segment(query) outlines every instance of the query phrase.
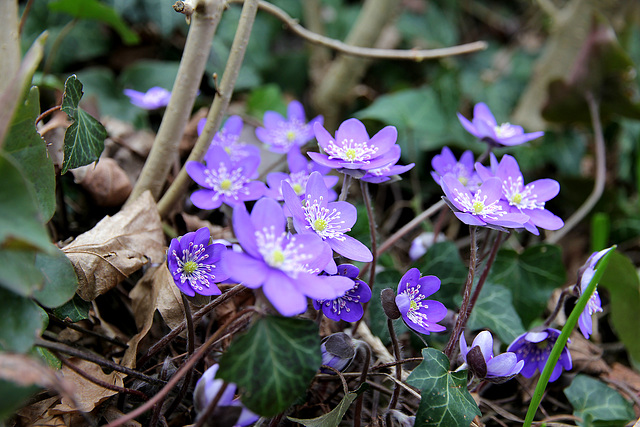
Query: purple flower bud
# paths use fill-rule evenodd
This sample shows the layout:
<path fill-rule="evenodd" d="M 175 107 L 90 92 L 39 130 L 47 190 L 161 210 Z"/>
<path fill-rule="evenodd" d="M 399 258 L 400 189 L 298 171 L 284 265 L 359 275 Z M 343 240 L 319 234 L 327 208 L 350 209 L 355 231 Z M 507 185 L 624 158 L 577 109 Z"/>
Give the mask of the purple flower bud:
<path fill-rule="evenodd" d="M 460 357 L 468 366 L 470 371 L 476 378 L 481 379 L 496 383 L 501 383 L 510 379 L 522 370 L 525 362 L 517 358 L 516 354 L 509 352 L 503 353 L 494 357 L 493 352 L 493 338 L 490 332 L 484 331 L 476 336 L 470 348 L 468 348 L 463 333 L 460 337 Z"/>
<path fill-rule="evenodd" d="M 602 308 L 600 298 L 596 287 L 579 318 L 578 323 L 580 330 L 585 338 L 588 340 L 593 330 L 593 326 L 592 315 L 597 312 L 602 312 Z M 585 264 L 580 268 L 578 282 L 576 287 L 577 289 L 579 284 L 579 295 L 582 295 L 588 286 L 596 272 L 597 265 L 600 259 L 612 249 L 612 247 L 601 251 L 595 252 L 590 256 Z"/>
<path fill-rule="evenodd" d="M 171 92 L 161 87 L 152 87 L 146 92 L 141 92 L 130 89 L 125 89 L 124 94 L 129 97 L 132 104 L 144 109 L 151 110 L 167 106 L 171 96 Z"/>
<path fill-rule="evenodd" d="M 324 338 L 321 344 L 322 358 L 322 364 L 333 368 L 340 372 L 347 368 L 352 361 L 355 355 L 355 347 L 352 338 L 343 332 L 339 332 Z M 321 369 L 322 373 L 334 373 L 331 370 Z"/>

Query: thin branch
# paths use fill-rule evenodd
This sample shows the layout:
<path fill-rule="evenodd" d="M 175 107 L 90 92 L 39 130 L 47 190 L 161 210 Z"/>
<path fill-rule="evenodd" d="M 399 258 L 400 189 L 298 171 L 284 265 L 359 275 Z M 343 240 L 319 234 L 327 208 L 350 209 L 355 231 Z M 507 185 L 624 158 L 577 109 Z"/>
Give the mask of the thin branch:
<path fill-rule="evenodd" d="M 57 105 L 41 113 L 36 119 L 35 123 L 36 125 L 45 117 L 56 111 L 61 110 L 62 105 Z"/>
<path fill-rule="evenodd" d="M 147 190 L 151 190 L 153 196 L 157 199 L 164 185 L 171 166 L 175 159 L 177 149 L 190 115 L 202 78 L 216 28 L 220 20 L 225 1 L 217 0 L 201 0 L 192 18 L 183 54 L 173 87 L 170 101 L 167 107 L 150 153 L 128 200 L 127 204 L 131 203 Z"/>
<path fill-rule="evenodd" d="M 428 59 L 433 59 L 470 53 L 485 50 L 489 44 L 483 41 L 479 41 L 446 48 L 430 49 L 410 49 L 406 50 L 392 49 L 384 49 L 361 47 L 348 44 L 341 41 L 324 36 L 311 31 L 305 28 L 283 10 L 272 4 L 265 1 L 259 1 L 259 8 L 281 20 L 290 30 L 299 36 L 312 43 L 328 47 L 336 51 L 349 55 L 368 58 L 407 60 L 419 62 Z M 230 3 L 241 3 L 245 0 L 231 0 Z"/>
<path fill-rule="evenodd" d="M 594 133 L 595 143 L 596 174 L 594 187 L 590 195 L 584 202 L 565 223 L 561 229 L 551 234 L 546 240 L 548 243 L 555 244 L 561 239 L 581 221 L 593 208 L 599 200 L 603 193 L 606 179 L 606 156 L 605 145 L 599 111 L 599 105 L 591 93 L 587 92 L 585 95 L 589 109 Z"/>
<path fill-rule="evenodd" d="M 387 319 L 387 324 L 393 348 L 396 361 L 401 360 L 400 348 L 398 340 L 393 325 L 393 319 Z M 399 398 L 401 389 L 398 386 L 398 384 L 395 384 L 391 400 L 390 401 L 388 407 L 389 410 L 395 409 L 395 407 Z M 395 366 L 396 379 L 401 383 L 402 381 L 402 367 L 400 363 Z"/>
<path fill-rule="evenodd" d="M 12 85 L 12 80 L 18 71 L 20 66 L 20 54 L 18 10 L 18 0 L 4 0 L 0 2 L 0 52 L 0 74 L 2 78 L 0 81 L 0 94 L 1 94 Z"/>
<path fill-rule="evenodd" d="M 247 0 L 243 7 L 236 32 L 218 91 L 219 95 L 215 97 L 202 132 L 188 157 L 187 161 L 200 161 L 209 147 L 216 132 L 219 128 L 232 96 L 235 85 L 244 57 L 257 11 L 257 0 Z M 191 181 L 184 166 L 176 178 L 158 204 L 158 212 L 163 217 L 167 216 L 185 193 L 188 186 Z"/>

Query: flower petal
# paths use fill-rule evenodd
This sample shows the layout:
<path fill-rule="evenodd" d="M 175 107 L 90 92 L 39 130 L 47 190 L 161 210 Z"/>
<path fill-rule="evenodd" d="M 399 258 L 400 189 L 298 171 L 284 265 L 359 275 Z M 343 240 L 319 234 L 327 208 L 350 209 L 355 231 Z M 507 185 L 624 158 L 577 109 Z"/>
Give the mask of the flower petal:
<path fill-rule="evenodd" d="M 361 262 L 371 262 L 373 258 L 372 254 L 368 247 L 359 241 L 352 237 L 344 234 L 342 240 L 335 238 L 328 238 L 327 241 L 334 251 L 348 259 Z"/>
<path fill-rule="evenodd" d="M 272 270 L 265 282 L 263 286 L 263 292 L 272 305 L 284 316 L 293 316 L 303 313 L 307 308 L 307 299 L 296 287 L 292 278 L 291 278 L 281 271 L 277 270 Z"/>
<path fill-rule="evenodd" d="M 241 283 L 245 286 L 253 289 L 258 288 L 264 283 L 265 279 L 270 273 L 272 269 L 262 260 L 254 258 L 244 253 L 229 251 L 225 256 L 225 261 L 226 269 L 232 279 Z"/>

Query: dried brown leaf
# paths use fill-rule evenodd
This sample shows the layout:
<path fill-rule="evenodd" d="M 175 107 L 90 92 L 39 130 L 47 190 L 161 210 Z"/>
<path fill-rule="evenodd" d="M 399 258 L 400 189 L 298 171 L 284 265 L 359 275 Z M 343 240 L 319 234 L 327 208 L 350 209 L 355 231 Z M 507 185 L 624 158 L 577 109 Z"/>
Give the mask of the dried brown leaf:
<path fill-rule="evenodd" d="M 123 204 L 131 193 L 132 188 L 132 184 L 129 178 L 125 172 L 113 158 L 104 157 L 95 165 L 88 165 L 72 170 L 76 182 L 80 183 L 83 188 L 89 192 L 94 200 L 99 206 L 112 207 L 119 206 Z"/>
<path fill-rule="evenodd" d="M 59 376 L 56 371 L 25 355 L 6 353 L 0 353 L 0 378 L 17 384 L 23 386 L 29 386 L 36 385 L 48 389 L 54 390 L 68 399 L 73 399 L 74 391 L 74 387 L 72 383 Z"/>
<path fill-rule="evenodd" d="M 571 337 L 571 341 L 568 345 L 572 360 L 574 370 L 580 372 L 584 372 L 597 375 L 608 372 L 612 369 L 609 366 L 602 358 L 602 349 L 598 346 L 587 340 L 578 332 L 574 332 Z"/>
<path fill-rule="evenodd" d="M 158 263 L 163 261 L 165 256 L 164 241 L 160 217 L 150 192 L 146 192 L 133 203 L 112 217 L 106 216 L 94 228 L 79 236 L 63 249 L 73 264 L 79 281 L 78 295 L 87 301 L 91 301 L 114 287 L 121 281 L 150 261 Z"/>
<path fill-rule="evenodd" d="M 55 396 L 50 398 L 44 399 L 22 408 L 16 412 L 17 418 L 17 425 L 26 426 L 61 425 L 51 421 L 51 417 L 47 415 L 47 411 L 61 399 L 57 396 Z"/>

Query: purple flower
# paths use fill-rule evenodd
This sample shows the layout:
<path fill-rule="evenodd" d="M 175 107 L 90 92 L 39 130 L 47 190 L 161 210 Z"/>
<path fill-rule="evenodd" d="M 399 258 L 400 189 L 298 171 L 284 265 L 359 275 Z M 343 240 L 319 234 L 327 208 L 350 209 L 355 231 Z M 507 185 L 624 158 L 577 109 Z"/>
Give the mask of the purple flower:
<path fill-rule="evenodd" d="M 201 295 L 218 295 L 222 293 L 214 283 L 226 280 L 228 276 L 220 266 L 222 256 L 226 251 L 226 247 L 221 244 L 209 244 L 210 232 L 208 228 L 204 227 L 194 232 L 187 233 L 179 239 L 175 238 L 171 241 L 167 254 L 167 262 L 169 270 L 177 287 L 187 296 L 193 296 L 197 293 Z"/>
<path fill-rule="evenodd" d="M 538 369 L 542 373 L 554 345 L 561 333 L 558 329 L 547 328 L 537 331 L 531 331 L 521 335 L 510 344 L 507 351 L 515 353 L 519 361 L 524 361 L 524 367 L 520 373 L 524 376 L 528 378 L 532 377 Z M 549 380 L 551 382 L 555 381 L 561 374 L 563 368 L 569 371 L 572 367 L 572 363 L 570 354 L 566 346 L 565 346 L 555 367 Z"/>
<path fill-rule="evenodd" d="M 347 277 L 353 280 L 354 286 L 343 295 L 337 298 L 330 300 L 314 300 L 313 305 L 316 310 L 322 310 L 324 315 L 330 319 L 336 321 L 343 320 L 349 322 L 355 322 L 361 319 L 364 313 L 362 304 L 368 302 L 371 297 L 371 290 L 367 284 L 363 281 L 358 279 L 359 270 L 356 266 L 349 264 L 343 264 L 337 267 L 337 275 Z"/>
<path fill-rule="evenodd" d="M 260 417 L 244 407 L 239 399 L 234 399 L 237 386 L 233 383 L 229 383 L 223 393 L 217 404 L 216 409 L 212 415 L 217 421 L 221 422 L 223 417 L 227 416 L 233 412 L 230 407 L 237 407 L 239 410 L 235 420 L 231 420 L 235 427 L 242 427 L 247 426 L 257 421 Z M 194 391 L 194 402 L 197 413 L 205 411 L 208 406 L 216 397 L 224 382 L 220 379 L 215 378 L 219 368 L 219 364 L 214 364 L 204 372 L 202 376 L 197 382 Z"/>
<path fill-rule="evenodd" d="M 218 146 L 224 148 L 232 162 L 237 162 L 247 157 L 260 155 L 260 149 L 253 145 L 241 142 L 239 142 L 240 135 L 242 131 L 243 125 L 241 117 L 235 115 L 229 117 L 225 123 L 222 129 L 215 134 L 210 147 Z M 206 117 L 198 121 L 197 130 L 198 135 L 201 135 L 206 123 Z M 205 161 L 209 155 L 209 151 L 205 156 Z"/>
<path fill-rule="evenodd" d="M 129 97 L 132 104 L 144 109 L 151 110 L 167 106 L 171 96 L 171 92 L 161 87 L 152 87 L 146 92 L 141 92 L 130 89 L 125 89 L 124 94 Z"/>
<path fill-rule="evenodd" d="M 467 131 L 479 139 L 493 146 L 515 146 L 538 138 L 544 135 L 542 131 L 530 133 L 524 133 L 523 128 L 519 126 L 508 123 L 504 123 L 498 126 L 496 120 L 486 104 L 479 103 L 474 106 L 474 116 L 471 122 L 459 113 L 457 113 L 460 122 Z"/>
<path fill-rule="evenodd" d="M 416 331 L 423 334 L 430 334 L 430 332 L 443 332 L 446 328 L 438 324 L 447 314 L 447 310 L 443 304 L 434 300 L 426 300 L 424 299 L 439 290 L 441 282 L 436 276 L 428 276 L 420 277 L 420 271 L 416 268 L 412 268 L 402 277 L 399 283 L 395 302 L 407 326 Z"/>
<path fill-rule="evenodd" d="M 279 113 L 272 111 L 265 112 L 263 120 L 264 127 L 258 127 L 256 130 L 256 135 L 258 139 L 267 145 L 270 151 L 278 153 L 286 153 L 294 147 L 301 147 L 314 137 L 313 130 L 314 123 L 323 124 L 323 116 L 317 116 L 307 124 L 304 109 L 301 103 L 294 100 L 289 103 L 287 110 L 287 117 L 286 119 Z"/>
<path fill-rule="evenodd" d="M 529 220 L 523 226 L 534 235 L 539 235 L 538 227 L 549 230 L 557 230 L 565 224 L 560 218 L 545 209 L 545 203 L 557 195 L 560 188 L 558 182 L 552 179 L 540 179 L 525 185 L 521 171 L 515 158 L 509 155 L 504 155 L 493 173 L 478 163 L 476 167 L 478 173 L 483 180 L 496 176 L 502 181 L 502 199 L 508 202 L 509 206 L 508 211 L 512 213 L 522 213 L 528 216 Z"/>
<path fill-rule="evenodd" d="M 316 171 L 322 174 L 324 182 L 328 189 L 329 193 L 328 200 L 335 200 L 338 194 L 332 189 L 337 183 L 339 179 L 337 176 L 326 176 L 330 169 L 319 165 L 314 162 L 307 161 L 304 155 L 297 149 L 292 149 L 287 154 L 287 160 L 290 173 L 278 172 L 272 172 L 267 175 L 267 184 L 270 186 L 265 195 L 278 200 L 283 200 L 281 185 L 283 181 L 288 182 L 291 186 L 296 194 L 301 197 L 305 194 L 307 182 L 311 173 Z"/>
<path fill-rule="evenodd" d="M 201 209 L 216 209 L 224 203 L 232 207 L 242 204 L 246 201 L 255 200 L 261 197 L 266 189 L 264 183 L 251 180 L 257 177 L 257 169 L 261 159 L 255 156 L 247 157 L 236 163 L 231 161 L 224 147 L 212 146 L 209 150 L 206 160 L 206 166 L 199 162 L 193 161 L 187 162 L 186 167 L 187 172 L 194 181 L 205 188 L 195 191 L 191 196 L 191 200 L 195 206 Z"/>
<path fill-rule="evenodd" d="M 460 337 L 460 357 L 478 379 L 485 379 L 491 382 L 501 383 L 510 379 L 521 371 L 524 365 L 524 361 L 519 361 L 515 353 L 507 352 L 498 355 L 494 357 L 493 352 L 493 337 L 489 331 L 481 331 L 473 341 L 471 347 L 468 347 L 463 333 Z"/>
<path fill-rule="evenodd" d="M 225 256 L 225 268 L 231 277 L 252 289 L 261 288 L 265 296 L 283 316 L 292 316 L 304 312 L 307 307 L 306 296 L 315 299 L 335 299 L 353 287 L 353 281 L 347 277 L 337 276 L 320 276 L 316 275 L 332 260 L 331 248 L 315 234 L 303 234 L 291 235 L 286 232 L 286 219 L 278 202 L 269 198 L 263 198 L 257 201 L 250 215 L 242 204 L 235 207 L 233 215 L 233 227 L 236 236 L 245 253 L 239 253 L 228 251 Z"/>
<path fill-rule="evenodd" d="M 397 129 L 392 126 L 387 126 L 370 138 L 364 125 L 358 120 L 354 118 L 345 121 L 341 124 L 334 139 L 326 129 L 320 124 L 314 124 L 314 131 L 320 147 L 325 154 L 309 152 L 311 159 L 321 165 L 336 169 L 357 170 L 363 175 L 368 171 L 384 167 L 393 161 L 399 154 L 401 148 L 396 144 L 397 136 Z"/>
<path fill-rule="evenodd" d="M 339 332 L 329 335 L 323 339 L 321 344 L 322 360 L 322 364 L 333 368 L 341 372 L 342 371 L 347 368 L 354 358 L 356 350 L 352 338 L 343 332 Z M 321 372 L 329 374 L 334 374 L 334 372 L 330 370 L 322 368 Z"/>
<path fill-rule="evenodd" d="M 360 178 L 363 181 L 374 183 L 380 183 L 389 181 L 391 176 L 399 175 L 413 168 L 416 164 L 412 163 L 404 166 L 395 164 L 400 160 L 400 150 L 396 150 L 392 150 L 397 153 L 389 163 L 382 167 L 368 170 L 366 174 Z"/>
<path fill-rule="evenodd" d="M 454 214 L 464 223 L 476 226 L 485 226 L 492 225 L 500 227 L 520 228 L 530 219 L 527 215 L 520 213 L 509 213 L 506 203 L 500 201 L 502 195 L 501 182 L 499 178 L 490 178 L 484 181 L 478 190 L 473 195 L 452 173 L 442 177 L 441 185 L 445 193 L 450 206 L 454 210 Z"/>
<path fill-rule="evenodd" d="M 328 190 L 320 173 L 314 171 L 308 180 L 304 200 L 301 205 L 299 198 L 289 183 L 283 181 L 282 188 L 285 203 L 292 215 L 295 228 L 300 234 L 315 234 L 328 243 L 333 250 L 347 258 L 356 261 L 369 262 L 373 259 L 371 251 L 363 244 L 354 238 L 346 234 L 356 222 L 357 214 L 356 208 L 346 201 L 328 202 Z"/>
<path fill-rule="evenodd" d="M 441 184 L 441 178 L 447 174 L 451 174 L 457 178 L 463 186 L 467 187 L 471 192 L 475 192 L 482 182 L 474 169 L 474 158 L 473 153 L 469 150 L 465 151 L 461 156 L 458 162 L 450 149 L 444 146 L 440 154 L 434 156 L 431 163 L 434 170 L 431 174 L 436 183 Z"/>
<path fill-rule="evenodd" d="M 593 328 L 592 319 L 592 315 L 597 312 L 602 312 L 601 301 L 596 286 L 588 302 L 580 316 L 578 322 L 580 330 L 585 338 L 588 339 L 592 333 Z M 596 272 L 597 265 L 600 259 L 610 251 L 612 247 L 593 253 L 579 270 L 579 281 L 580 287 L 579 292 L 581 296 L 586 290 Z"/>

